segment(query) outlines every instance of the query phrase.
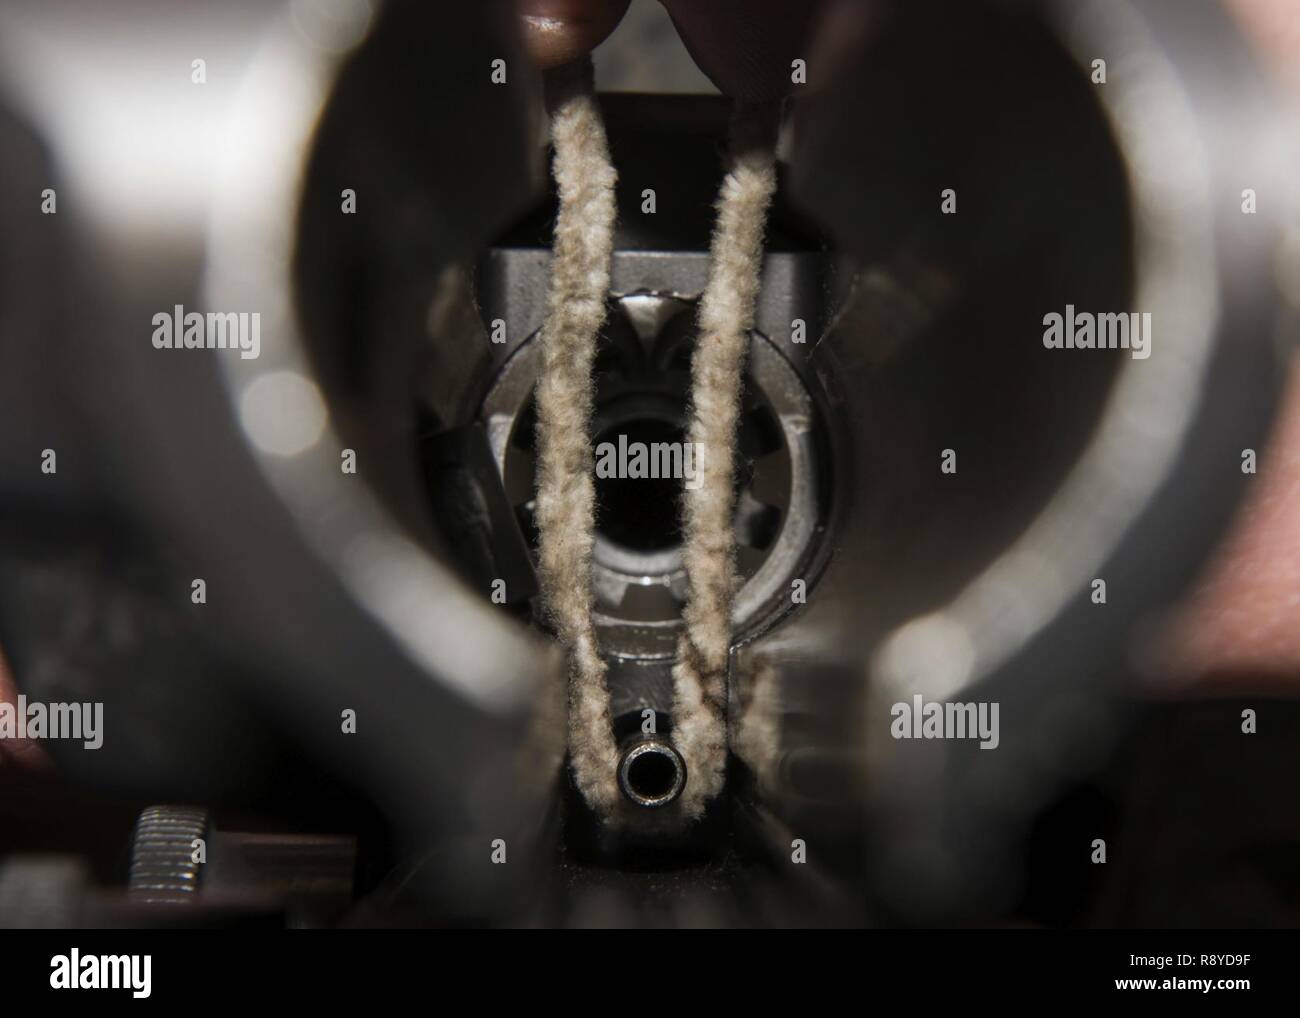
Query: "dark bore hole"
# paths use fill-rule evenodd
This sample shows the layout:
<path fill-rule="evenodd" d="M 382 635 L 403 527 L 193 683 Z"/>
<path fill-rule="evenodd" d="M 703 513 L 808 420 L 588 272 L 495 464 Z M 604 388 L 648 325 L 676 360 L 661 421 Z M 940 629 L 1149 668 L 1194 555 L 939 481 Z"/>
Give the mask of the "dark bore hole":
<path fill-rule="evenodd" d="M 639 552 L 658 552 L 677 546 L 681 540 L 679 508 L 683 479 L 679 476 L 662 476 L 668 463 L 676 464 L 680 474 L 685 437 L 683 429 L 669 422 L 653 419 L 640 419 L 625 422 L 609 429 L 597 438 L 595 487 L 597 531 L 606 539 L 625 548 Z M 653 464 L 658 464 L 660 476 L 626 477 L 638 445 L 644 448 L 644 473 L 654 472 Z M 602 477 L 600 467 L 601 446 L 608 442 L 614 453 L 612 463 L 618 476 Z M 619 456 L 620 436 L 625 436 L 626 456 Z M 666 456 L 656 447 L 665 445 L 676 452 Z"/>
<path fill-rule="evenodd" d="M 638 795 L 647 799 L 656 799 L 667 795 L 674 789 L 677 774 L 674 763 L 666 753 L 652 751 L 643 753 L 630 762 L 627 772 L 627 779 L 630 789 Z"/>

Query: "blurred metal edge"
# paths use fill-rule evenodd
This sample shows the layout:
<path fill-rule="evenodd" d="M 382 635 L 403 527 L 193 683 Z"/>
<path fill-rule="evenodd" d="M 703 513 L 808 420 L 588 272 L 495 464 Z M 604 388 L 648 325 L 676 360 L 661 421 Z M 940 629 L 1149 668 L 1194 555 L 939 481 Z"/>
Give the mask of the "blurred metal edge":
<path fill-rule="evenodd" d="M 490 835 L 501 835 L 526 855 L 543 835 L 562 751 L 563 721 L 554 708 L 561 655 L 475 593 L 401 530 L 374 495 L 338 470 L 343 442 L 328 424 L 318 441 L 295 456 L 254 449 L 258 470 L 289 512 L 312 553 L 344 587 L 351 601 L 380 626 L 413 669 L 471 708 L 475 723 L 466 727 L 433 704 L 392 705 L 385 741 L 394 758 L 383 768 L 397 817 L 440 862 L 417 869 L 412 893 L 455 899 L 468 915 L 508 884 L 517 889 L 529 865 L 489 869 Z M 312 378 L 291 305 L 292 233 L 284 210 L 295 207 L 316 123 L 344 57 L 310 47 L 286 18 L 272 32 L 242 86 L 233 123 L 251 127 L 250 138 L 227 147 L 236 160 L 223 169 L 212 222 L 204 289 L 210 307 L 261 307 L 272 338 L 257 361 L 231 358 L 221 362 L 231 411 L 238 420 L 248 387 L 273 372 L 292 372 L 305 381 Z M 483 101 L 490 67 L 483 61 L 482 86 L 449 76 L 463 70 L 465 51 L 514 55 L 513 44 L 499 36 L 501 4 L 438 12 L 421 49 L 430 77 L 430 101 L 467 104 L 480 114 L 501 106 Z M 521 146 L 484 142 L 477 150 L 494 168 L 488 179 L 516 178 L 516 195 L 503 203 L 497 195 L 478 195 L 479 229 L 486 236 L 529 190 Z M 516 70 L 512 120 L 495 128 L 507 137 L 524 131 L 531 83 Z M 294 676 L 301 697 L 318 696 L 323 677 L 346 689 L 353 676 L 305 669 Z M 439 783 L 460 799 L 460 809 L 428 803 L 427 791 Z M 440 196 L 453 207 L 447 217 L 465 224 L 471 202 L 459 194 Z M 482 238 L 464 234 L 462 249 L 446 252 L 447 264 L 468 255 Z M 466 159 L 470 140 L 448 136 L 445 147 Z M 377 21 L 402 7 L 408 16 L 416 5 L 388 0 Z M 420 832 L 422 811 L 436 836 Z"/>
<path fill-rule="evenodd" d="M 1279 332 L 1285 319 L 1271 280 L 1278 222 L 1237 215 L 1241 181 L 1281 195 L 1285 168 L 1260 128 L 1278 124 L 1276 97 L 1220 5 L 1212 1 L 1051 0 L 1037 5 L 1084 71 L 1096 54 L 1109 57 L 1110 78 L 1098 94 L 1129 168 L 1137 221 L 1138 276 L 1133 303 L 1162 321 L 1192 320 L 1179 337 L 1179 359 L 1159 358 L 1159 324 L 1152 360 L 1127 364 L 1098 432 L 1056 496 L 1019 540 L 951 602 L 911 631 L 926 654 L 913 661 L 936 699 L 1001 702 L 1004 727 L 1000 752 L 940 741 L 889 745 L 887 708 L 898 692 L 881 673 L 881 648 L 858 680 L 868 684 L 862 734 L 873 834 L 868 849 L 871 887 L 912 920 L 967 916 L 1007 905 L 1018 837 L 1031 809 L 1070 774 L 1044 765 L 1042 748 L 1078 738 L 1103 755 L 1123 723 L 1124 656 L 1132 625 L 1174 598 L 1226 525 L 1244 487 L 1238 455 L 1265 438 L 1279 399 L 1286 342 Z M 797 615 L 781 631 L 750 648 L 779 673 L 783 699 L 801 703 L 797 687 L 807 669 L 844 667 L 832 650 L 846 639 Z M 1153 440 L 1144 429 L 1147 400 L 1173 392 L 1187 402 L 1167 407 L 1178 422 Z M 960 629 L 963 654 L 947 675 L 935 644 Z M 1087 579 L 1105 575 L 1111 596 L 1104 616 L 1087 603 Z M 1116 78 L 1116 54 L 1127 54 L 1140 84 Z M 1098 520 L 1090 541 L 1077 540 L 1077 526 Z M 883 648 L 919 620 L 911 620 L 880 641 Z M 1152 102 L 1162 103 L 1167 120 L 1151 123 Z M 1135 464 L 1126 454 L 1136 447 L 1145 461 Z M 1204 329 L 1187 312 L 1201 307 Z M 1192 219 L 1171 215 L 1171 200 Z M 1145 164 L 1133 173 L 1135 151 Z"/>
<path fill-rule="evenodd" d="M 288 326 L 280 343 L 264 334 L 263 359 L 225 364 L 193 360 L 169 370 L 151 360 L 104 357 L 104 333 L 148 337 L 135 318 L 144 306 L 166 307 L 201 295 L 160 290 L 185 278 L 181 267 L 171 275 L 129 278 L 132 294 L 100 285 L 93 296 L 99 317 L 67 339 L 99 374 L 102 401 L 90 418 L 121 433 L 99 433 L 91 444 L 131 457 L 130 466 L 166 482 L 144 489 L 136 476 L 123 477 L 112 498 L 139 513 L 143 531 L 178 543 L 213 595 L 204 613 L 207 642 L 255 665 L 259 695 L 297 738 L 371 793 L 393 823 L 403 854 L 442 860 L 410 882 L 407 893 L 463 914 L 492 915 L 525 890 L 553 817 L 564 733 L 558 653 L 547 642 L 497 613 L 398 528 L 371 494 L 341 482 L 337 436 L 328 431 L 296 462 L 255 451 L 240 423 L 240 399 L 246 385 L 268 371 L 298 371 L 308 379 L 299 336 Z M 202 303 L 227 311 L 291 305 L 288 263 L 299 178 L 319 114 L 347 52 L 327 52 L 305 42 L 288 3 L 277 3 L 278 17 L 249 73 L 225 149 L 233 160 L 224 172 L 245 173 L 235 205 L 228 174 L 212 213 Z M 484 232 L 537 188 L 522 155 L 533 86 L 525 73 L 512 73 L 514 116 L 505 130 L 515 145 L 485 140 L 480 154 L 517 185 L 511 197 L 448 195 L 458 223 L 482 210 Z M 435 13 L 441 27 L 426 39 L 432 68 L 439 52 L 463 52 L 471 41 L 526 67 L 513 42 L 501 34 L 503 6 L 500 2 Z M 78 238 L 77 255 L 88 271 L 147 264 L 140 237 L 121 234 L 83 209 L 73 222 L 96 233 Z M 281 274 L 260 276 L 265 260 L 239 261 L 258 245 L 281 248 Z M 509 840 L 512 866 L 486 869 L 495 837 Z M 357 711 L 357 735 L 341 733 L 342 709 Z M 387 0 L 381 10 L 420 11 L 410 0 Z M 159 109 L 156 131 L 185 110 Z M 446 252 L 448 261 L 465 255 L 476 239 L 465 237 L 465 250 Z M 251 214 L 246 197 L 272 201 Z"/>

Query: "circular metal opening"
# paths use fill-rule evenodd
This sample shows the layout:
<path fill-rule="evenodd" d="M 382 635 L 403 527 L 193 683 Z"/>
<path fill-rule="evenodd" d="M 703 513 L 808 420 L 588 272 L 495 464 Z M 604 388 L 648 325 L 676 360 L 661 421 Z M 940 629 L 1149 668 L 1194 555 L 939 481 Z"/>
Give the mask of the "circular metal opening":
<path fill-rule="evenodd" d="M 681 556 L 681 505 L 683 488 L 697 466 L 686 431 L 691 355 L 695 337 L 695 304 L 677 298 L 641 293 L 613 300 L 595 364 L 596 402 L 593 418 L 597 528 L 592 567 L 598 622 L 610 648 L 626 652 L 632 646 L 614 630 L 628 630 L 638 653 L 672 654 L 674 642 L 670 629 L 678 625 L 686 595 L 686 578 Z M 809 554 L 820 517 L 818 463 L 812 423 L 815 418 L 810 395 L 795 371 L 769 341 L 757 334 L 752 338 L 738 429 L 735 487 L 737 562 L 743 584 L 734 613 L 738 629 L 764 615 Z M 531 544 L 538 539 L 532 514 L 535 484 L 533 383 L 539 366 L 537 344 L 530 338 L 505 365 L 488 392 L 481 411 L 508 497 Z M 622 468 L 639 449 L 652 473 L 601 475 L 602 452 Z M 648 317 L 645 305 L 653 305 L 655 329 L 638 331 L 635 323 Z M 645 634 L 664 627 L 664 644 Z"/>
<path fill-rule="evenodd" d="M 669 804 L 680 795 L 686 781 L 686 766 L 680 755 L 668 743 L 657 741 L 639 742 L 624 753 L 620 761 L 618 777 L 621 790 L 630 801 L 642 807 L 657 807 Z"/>
<path fill-rule="evenodd" d="M 597 474 L 595 481 L 595 496 L 599 511 L 597 517 L 597 537 L 635 553 L 654 553 L 676 548 L 680 542 L 680 502 L 681 482 L 671 476 L 630 478 L 625 476 L 604 476 Z M 685 439 L 683 428 L 677 421 L 648 416 L 637 416 L 616 423 L 595 438 L 597 447 L 632 448 L 680 447 Z"/>

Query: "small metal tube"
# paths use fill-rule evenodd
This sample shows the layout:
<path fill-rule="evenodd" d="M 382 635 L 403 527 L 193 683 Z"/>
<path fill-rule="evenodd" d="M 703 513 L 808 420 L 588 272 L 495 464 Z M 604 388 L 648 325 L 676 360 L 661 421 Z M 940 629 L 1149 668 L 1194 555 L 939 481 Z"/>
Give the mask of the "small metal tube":
<path fill-rule="evenodd" d="M 680 754 L 663 738 L 651 737 L 630 742 L 621 753 L 618 769 L 618 784 L 623 794 L 636 805 L 648 808 L 654 808 L 668 805 L 680 795 L 686 782 L 686 765 Z"/>

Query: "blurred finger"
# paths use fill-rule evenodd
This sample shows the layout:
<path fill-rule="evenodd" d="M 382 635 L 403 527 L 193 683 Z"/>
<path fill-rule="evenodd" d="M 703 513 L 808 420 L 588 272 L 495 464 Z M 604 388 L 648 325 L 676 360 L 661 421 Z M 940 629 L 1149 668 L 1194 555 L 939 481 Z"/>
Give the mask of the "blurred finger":
<path fill-rule="evenodd" d="M 630 0 L 516 0 L 518 13 L 521 19 L 525 48 L 540 69 L 547 70 L 585 57 L 616 28 L 627 10 Z"/>
<path fill-rule="evenodd" d="M 824 4 L 821 0 L 708 0 L 660 0 L 668 10 L 685 45 L 698 65 L 723 93 L 748 102 L 765 102 L 784 97 L 792 88 L 792 62 L 806 59 L 811 33 Z"/>

